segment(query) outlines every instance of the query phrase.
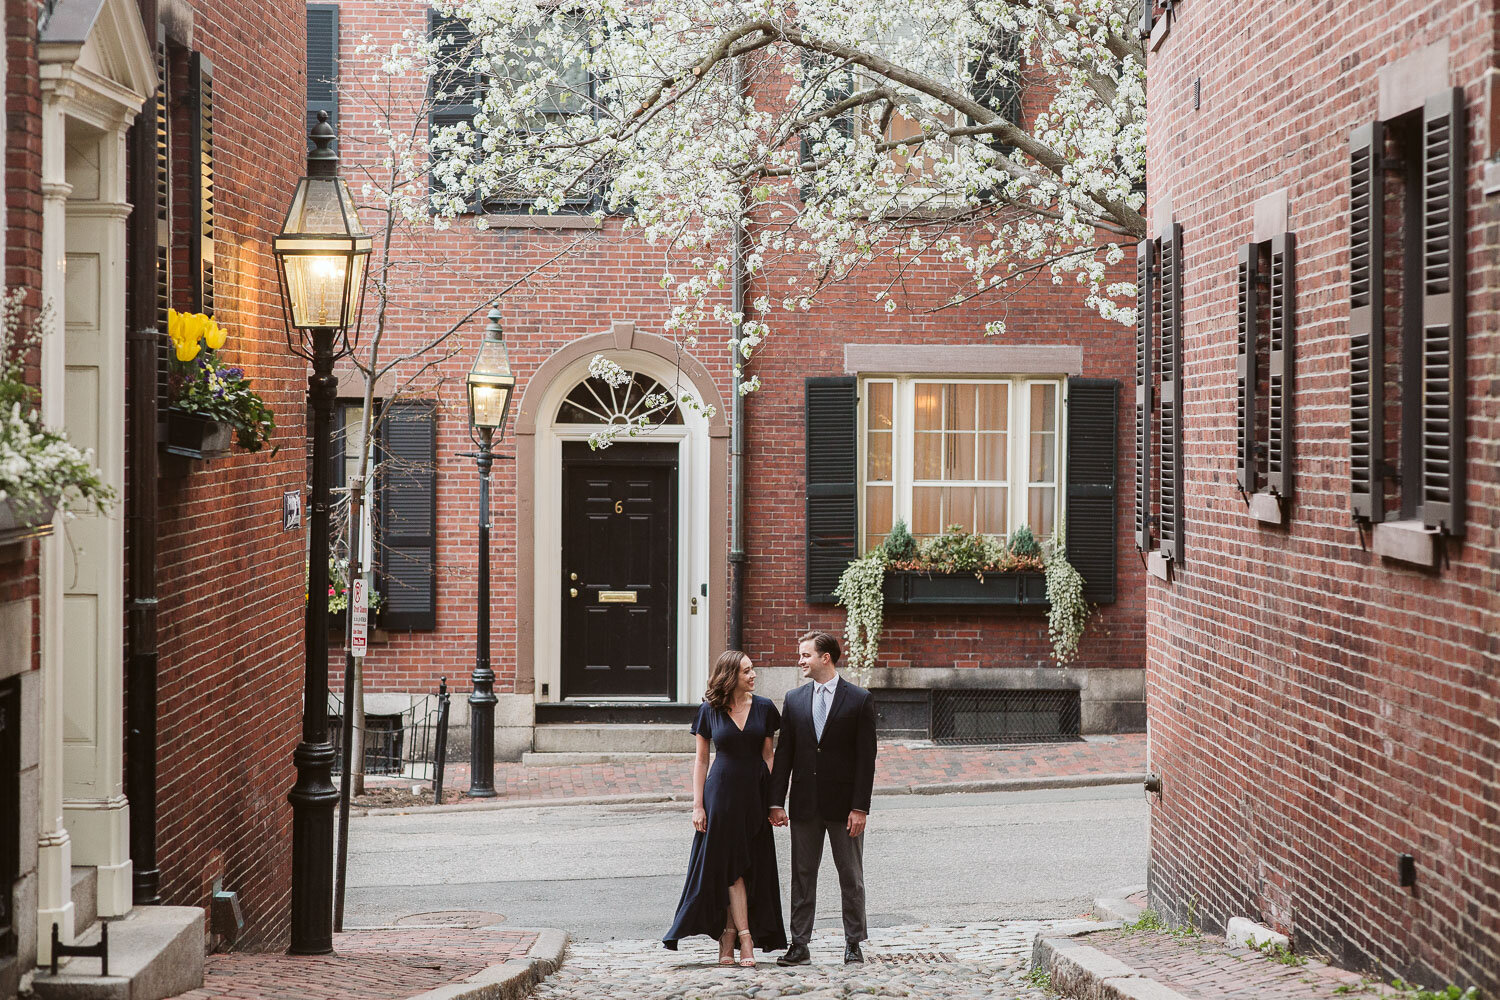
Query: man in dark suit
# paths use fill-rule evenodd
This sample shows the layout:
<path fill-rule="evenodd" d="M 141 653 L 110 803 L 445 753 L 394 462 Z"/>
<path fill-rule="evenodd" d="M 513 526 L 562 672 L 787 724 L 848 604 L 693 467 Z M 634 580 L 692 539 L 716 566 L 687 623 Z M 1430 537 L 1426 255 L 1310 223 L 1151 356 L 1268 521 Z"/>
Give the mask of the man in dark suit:
<path fill-rule="evenodd" d="M 783 707 L 783 725 L 772 770 L 770 823 L 791 826 L 791 944 L 777 964 L 794 965 L 810 962 L 808 947 L 814 924 L 817 880 L 825 836 L 830 844 L 841 887 L 846 963 L 864 962 L 859 944 L 867 937 L 862 852 L 866 819 L 871 803 L 876 753 L 876 713 L 871 693 L 839 677 L 835 666 L 841 651 L 837 640 L 825 632 L 808 632 L 799 642 L 799 667 L 810 682 L 787 693 Z M 790 820 L 785 808 L 790 783 Z"/>

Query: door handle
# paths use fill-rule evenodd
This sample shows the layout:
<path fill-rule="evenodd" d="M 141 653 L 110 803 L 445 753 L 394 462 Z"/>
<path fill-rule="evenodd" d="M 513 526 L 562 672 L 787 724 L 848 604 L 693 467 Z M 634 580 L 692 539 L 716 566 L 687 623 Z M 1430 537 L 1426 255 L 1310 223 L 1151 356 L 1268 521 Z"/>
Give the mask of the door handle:
<path fill-rule="evenodd" d="M 578 579 L 578 575 L 575 571 L 570 574 L 570 580 L 576 582 Z"/>
<path fill-rule="evenodd" d="M 578 588 L 570 588 L 570 597 L 576 598 L 578 595 Z"/>

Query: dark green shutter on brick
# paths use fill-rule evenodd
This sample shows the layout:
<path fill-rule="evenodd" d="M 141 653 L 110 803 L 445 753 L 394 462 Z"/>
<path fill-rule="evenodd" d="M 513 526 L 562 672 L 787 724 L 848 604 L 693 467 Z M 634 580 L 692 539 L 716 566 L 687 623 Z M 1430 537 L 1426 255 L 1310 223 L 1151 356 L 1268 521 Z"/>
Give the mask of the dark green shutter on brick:
<path fill-rule="evenodd" d="M 331 125 L 338 129 L 338 116 L 339 8 L 336 4 L 318 3 L 308 5 L 306 13 L 307 48 L 306 105 L 308 130 L 314 125 L 319 111 L 327 111 Z"/>
<path fill-rule="evenodd" d="M 1356 128 L 1350 137 L 1350 274 L 1349 297 L 1350 377 L 1350 477 L 1351 509 L 1355 520 L 1368 523 L 1384 520 L 1381 457 L 1384 439 L 1384 210 L 1383 164 L 1384 130 L 1379 121 Z"/>
<path fill-rule="evenodd" d="M 436 411 L 432 400 L 390 402 L 381 426 L 380 441 L 382 468 L 379 500 L 381 559 L 383 566 L 383 593 L 387 602 L 380 619 L 387 630 L 429 631 L 436 627 Z"/>
<path fill-rule="evenodd" d="M 214 315 L 215 216 L 214 103 L 213 68 L 208 58 L 199 52 L 192 52 L 189 61 L 188 107 L 189 145 L 197 165 L 196 178 L 189 177 L 188 191 L 191 208 L 191 227 L 189 234 L 190 295 L 193 311 Z"/>
<path fill-rule="evenodd" d="M 1066 504 L 1066 555 L 1084 580 L 1083 597 L 1093 603 L 1110 603 L 1116 600 L 1117 485 L 1119 382 L 1111 379 L 1069 378 L 1067 384 L 1068 456 Z"/>
<path fill-rule="evenodd" d="M 806 597 L 811 604 L 834 604 L 834 591 L 845 568 L 856 558 L 859 533 L 857 493 L 857 385 L 855 377 L 813 377 L 805 380 L 806 479 Z"/>

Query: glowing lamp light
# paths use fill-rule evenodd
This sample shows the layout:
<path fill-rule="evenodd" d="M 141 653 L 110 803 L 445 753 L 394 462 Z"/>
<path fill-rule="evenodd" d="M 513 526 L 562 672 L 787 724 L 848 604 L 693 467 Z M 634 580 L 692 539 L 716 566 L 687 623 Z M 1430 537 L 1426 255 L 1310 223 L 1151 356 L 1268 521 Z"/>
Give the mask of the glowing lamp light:
<path fill-rule="evenodd" d="M 471 427 L 477 430 L 503 431 L 517 381 L 510 367 L 498 309 L 489 311 L 485 338 L 467 378 Z"/>

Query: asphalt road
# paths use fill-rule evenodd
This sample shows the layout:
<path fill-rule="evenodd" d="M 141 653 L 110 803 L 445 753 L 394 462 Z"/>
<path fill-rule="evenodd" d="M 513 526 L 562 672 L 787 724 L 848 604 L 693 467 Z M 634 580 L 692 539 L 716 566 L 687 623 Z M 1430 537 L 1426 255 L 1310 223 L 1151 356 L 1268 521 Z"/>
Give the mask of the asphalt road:
<path fill-rule="evenodd" d="M 546 807 L 357 817 L 351 823 L 345 927 L 386 925 L 430 911 L 473 910 L 499 912 L 511 926 L 563 928 L 577 940 L 650 939 L 668 927 L 682 887 L 691 836 L 689 808 L 682 804 L 659 805 Z M 1139 785 L 1029 792 L 878 797 L 873 804 L 865 856 L 869 918 L 872 926 L 1074 916 L 1086 911 L 1099 893 L 1146 881 L 1147 808 Z M 818 895 L 818 926 L 838 926 L 839 893 L 831 858 L 825 853 Z M 787 833 L 776 831 L 784 887 L 789 870 Z"/>

